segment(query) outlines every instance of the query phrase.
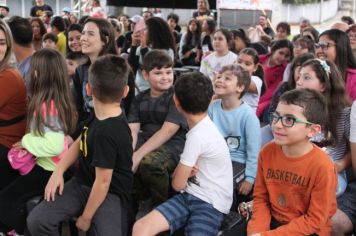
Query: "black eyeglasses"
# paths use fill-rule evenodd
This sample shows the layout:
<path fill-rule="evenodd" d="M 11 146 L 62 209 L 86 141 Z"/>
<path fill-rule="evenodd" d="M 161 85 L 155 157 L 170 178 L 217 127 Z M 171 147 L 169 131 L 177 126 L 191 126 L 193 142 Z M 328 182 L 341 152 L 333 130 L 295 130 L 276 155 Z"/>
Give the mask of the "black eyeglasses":
<path fill-rule="evenodd" d="M 299 119 L 294 117 L 288 116 L 281 116 L 274 112 L 270 114 L 270 119 L 271 123 L 276 124 L 277 124 L 280 119 L 281 121 L 283 126 L 286 127 L 290 127 L 294 126 L 295 123 L 304 123 L 309 125 L 313 125 L 315 123 L 313 123 Z"/>
<path fill-rule="evenodd" d="M 320 49 L 325 50 L 327 49 L 331 46 L 335 46 L 335 44 L 330 42 L 323 42 L 319 43 L 315 43 L 314 45 L 315 49 L 322 48 Z"/>

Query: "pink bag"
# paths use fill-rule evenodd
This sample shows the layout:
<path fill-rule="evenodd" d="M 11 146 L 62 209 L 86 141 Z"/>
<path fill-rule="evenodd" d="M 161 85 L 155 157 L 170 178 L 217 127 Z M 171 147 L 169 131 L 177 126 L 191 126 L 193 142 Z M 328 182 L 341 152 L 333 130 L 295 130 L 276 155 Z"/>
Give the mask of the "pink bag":
<path fill-rule="evenodd" d="M 19 171 L 21 176 L 22 175 L 26 175 L 32 170 L 36 163 L 34 156 L 29 152 L 25 149 L 13 148 L 8 152 L 8 159 L 13 169 L 15 169 Z"/>

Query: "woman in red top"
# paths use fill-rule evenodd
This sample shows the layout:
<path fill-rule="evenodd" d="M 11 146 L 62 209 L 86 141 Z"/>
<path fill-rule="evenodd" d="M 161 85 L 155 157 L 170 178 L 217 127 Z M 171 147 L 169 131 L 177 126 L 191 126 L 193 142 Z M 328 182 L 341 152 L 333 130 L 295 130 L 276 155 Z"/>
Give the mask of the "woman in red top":
<path fill-rule="evenodd" d="M 260 58 L 260 62 L 263 68 L 265 77 L 265 82 L 266 90 L 260 98 L 257 110 L 256 112 L 258 117 L 262 118 L 265 111 L 268 107 L 272 99 L 273 95 L 283 78 L 283 74 L 289 60 L 293 59 L 293 48 L 292 43 L 288 40 L 278 40 L 273 43 L 271 49 L 271 54 L 261 55 Z"/>
<path fill-rule="evenodd" d="M 25 133 L 26 123 L 25 119 L 26 105 L 26 90 L 24 81 L 17 69 L 11 67 L 10 62 L 12 51 L 12 37 L 11 32 L 7 25 L 0 19 L 0 174 L 0 190 L 3 188 L 15 178 L 19 175 L 17 171 L 12 169 L 7 158 L 7 154 L 12 145 L 20 140 Z"/>

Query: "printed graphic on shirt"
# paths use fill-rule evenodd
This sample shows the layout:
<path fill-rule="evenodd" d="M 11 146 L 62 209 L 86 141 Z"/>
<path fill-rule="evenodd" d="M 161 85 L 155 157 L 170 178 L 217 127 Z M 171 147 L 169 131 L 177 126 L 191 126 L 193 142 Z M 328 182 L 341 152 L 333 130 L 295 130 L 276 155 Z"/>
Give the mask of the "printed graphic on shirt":
<path fill-rule="evenodd" d="M 239 149 L 240 145 L 241 136 L 234 136 L 230 135 L 226 137 L 225 138 L 226 142 L 228 147 L 230 151 L 235 151 Z"/>
<path fill-rule="evenodd" d="M 310 177 L 305 177 L 292 172 L 287 171 L 278 169 L 268 169 L 266 175 L 266 181 L 280 181 L 286 183 L 287 183 L 298 186 L 299 187 L 308 188 L 309 186 L 310 181 Z"/>

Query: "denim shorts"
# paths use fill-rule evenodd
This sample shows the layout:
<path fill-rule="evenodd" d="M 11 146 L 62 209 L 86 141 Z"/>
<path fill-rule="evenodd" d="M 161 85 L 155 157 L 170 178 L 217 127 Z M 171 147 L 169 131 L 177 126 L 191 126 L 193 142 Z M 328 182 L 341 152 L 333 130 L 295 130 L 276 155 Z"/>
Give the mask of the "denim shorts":
<path fill-rule="evenodd" d="M 188 235 L 200 236 L 201 235 L 207 235 L 216 236 L 219 230 L 224 217 L 224 214 L 215 209 L 212 205 L 188 193 L 181 193 L 173 197 L 157 207 L 156 210 L 158 211 L 165 217 L 169 224 L 171 235 L 177 230 L 185 226 L 185 234 Z"/>

